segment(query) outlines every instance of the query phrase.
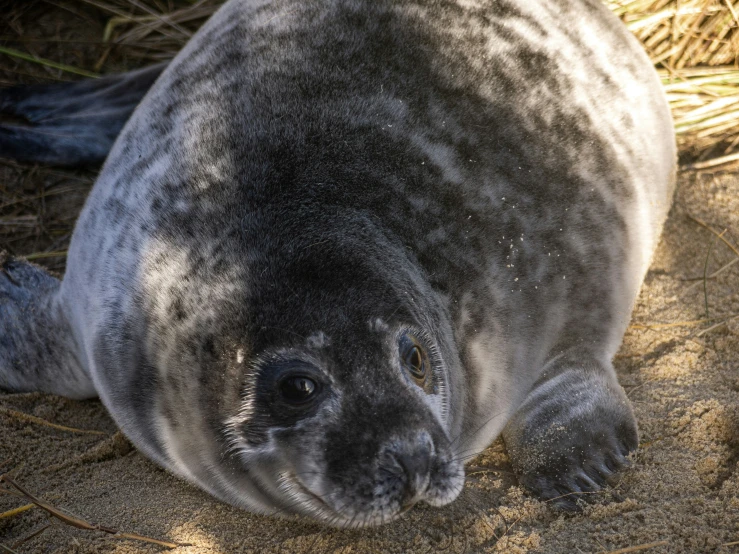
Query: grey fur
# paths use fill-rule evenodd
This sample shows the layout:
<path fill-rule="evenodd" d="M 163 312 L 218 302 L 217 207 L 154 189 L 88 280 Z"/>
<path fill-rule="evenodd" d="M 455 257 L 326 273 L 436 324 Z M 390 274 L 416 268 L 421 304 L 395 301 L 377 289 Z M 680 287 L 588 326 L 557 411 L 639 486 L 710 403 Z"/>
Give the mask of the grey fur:
<path fill-rule="evenodd" d="M 611 366 L 670 203 L 674 183 L 675 149 L 670 117 L 657 77 L 637 42 L 598 0 L 417 1 L 339 0 L 322 2 L 231 0 L 205 25 L 156 81 L 117 139 L 78 222 L 63 283 L 29 291 L 35 305 L 53 302 L 52 326 L 38 333 L 38 317 L 1 329 L 16 341 L 0 358 L 0 386 L 18 390 L 41 389 L 71 394 L 61 372 L 89 377 L 71 393 L 81 397 L 95 390 L 125 433 L 150 458 L 228 502 L 264 513 L 298 512 L 335 525 L 368 525 L 388 521 L 419 500 L 439 506 L 453 500 L 463 487 L 462 463 L 503 432 L 521 481 L 544 498 L 597 489 L 637 445 L 636 423 Z M 297 365 L 322 387 L 320 403 L 301 413 L 284 408 L 274 396 L 274 381 Z M 434 378 L 421 390 L 402 370 L 397 345 L 410 335 L 427 349 Z M 2 315 L 20 313 L 6 280 L 0 281 L 5 297 Z M 29 354 L 45 341 L 53 352 L 43 358 Z M 74 359 L 83 372 L 68 369 Z"/>

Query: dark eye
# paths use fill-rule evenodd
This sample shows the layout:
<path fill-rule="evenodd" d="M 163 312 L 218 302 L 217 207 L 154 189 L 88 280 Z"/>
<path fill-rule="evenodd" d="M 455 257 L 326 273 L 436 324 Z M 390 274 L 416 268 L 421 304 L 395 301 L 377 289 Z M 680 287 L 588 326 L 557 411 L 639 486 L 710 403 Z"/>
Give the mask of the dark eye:
<path fill-rule="evenodd" d="M 428 382 L 429 364 L 427 356 L 421 345 L 414 339 L 406 335 L 401 341 L 400 347 L 401 349 L 401 359 L 404 367 L 419 387 L 426 389 Z"/>
<path fill-rule="evenodd" d="M 426 376 L 426 367 L 421 349 L 417 346 L 413 346 L 408 353 L 406 357 L 406 364 L 410 372 L 415 379 L 423 381 Z"/>
<path fill-rule="evenodd" d="M 284 399 L 288 402 L 294 404 L 301 404 L 306 402 L 315 396 L 318 388 L 316 382 L 309 378 L 304 376 L 293 376 L 285 379 L 279 384 L 280 391 Z"/>

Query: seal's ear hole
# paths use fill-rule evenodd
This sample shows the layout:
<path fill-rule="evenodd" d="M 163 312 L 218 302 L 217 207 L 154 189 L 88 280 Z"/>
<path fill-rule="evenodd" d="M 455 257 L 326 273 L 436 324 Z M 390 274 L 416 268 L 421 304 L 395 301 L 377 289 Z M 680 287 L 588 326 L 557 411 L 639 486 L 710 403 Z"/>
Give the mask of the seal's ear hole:
<path fill-rule="evenodd" d="M 404 369 L 412 379 L 414 383 L 423 389 L 428 393 L 432 392 L 432 383 L 430 362 L 427 352 L 416 338 L 408 334 L 404 334 L 400 340 L 399 346 L 401 363 Z"/>

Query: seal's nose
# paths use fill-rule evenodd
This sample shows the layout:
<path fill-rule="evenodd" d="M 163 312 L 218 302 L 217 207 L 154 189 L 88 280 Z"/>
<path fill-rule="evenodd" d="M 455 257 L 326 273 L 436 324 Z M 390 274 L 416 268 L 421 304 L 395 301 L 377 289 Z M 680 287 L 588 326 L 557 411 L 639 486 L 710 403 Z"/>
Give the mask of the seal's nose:
<path fill-rule="evenodd" d="M 409 483 L 413 483 L 418 477 L 422 477 L 428 474 L 430 465 L 430 451 L 426 449 L 425 450 L 409 452 L 406 451 L 394 454 L 394 458 L 402 468 Z"/>
<path fill-rule="evenodd" d="M 408 508 L 423 498 L 429 484 L 432 462 L 435 452 L 433 441 L 427 432 L 420 432 L 412 440 L 400 441 L 395 441 L 387 453 L 392 460 L 393 464 L 402 470 L 402 476 L 398 475 L 402 484 L 402 504 L 404 508 Z"/>

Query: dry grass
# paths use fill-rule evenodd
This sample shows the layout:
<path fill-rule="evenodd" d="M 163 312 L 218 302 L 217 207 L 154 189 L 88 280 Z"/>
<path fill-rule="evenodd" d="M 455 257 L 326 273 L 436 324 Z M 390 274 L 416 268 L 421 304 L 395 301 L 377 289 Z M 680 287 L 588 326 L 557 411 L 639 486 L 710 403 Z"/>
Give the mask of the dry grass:
<path fill-rule="evenodd" d="M 181 546 L 188 546 L 190 544 L 165 541 L 135 533 L 123 532 L 109 526 L 92 523 L 84 519 L 65 512 L 32 494 L 12 479 L 8 474 L 0 475 L 0 483 L 9 487 L 0 487 L 0 494 L 15 496 L 30 503 L 15 509 L 16 514 L 9 516 L 7 511 L 3 516 L 10 517 L 28 510 L 29 506 L 39 508 L 45 512 L 52 518 L 68 526 L 87 531 L 95 531 L 103 533 L 115 539 L 139 541 L 164 547 L 169 549 Z M 31 537 L 37 536 L 40 532 L 34 532 Z M 13 553 L 7 546 L 3 546 L 7 550 Z M 21 546 L 17 542 L 14 547 Z"/>
<path fill-rule="evenodd" d="M 642 42 L 659 71 L 672 108 L 676 130 L 684 159 L 689 159 L 701 168 L 738 163 L 734 155 L 739 138 L 739 0 L 605 0 L 607 4 Z"/>
<path fill-rule="evenodd" d="M 102 66 L 111 48 L 124 46 L 129 48 L 128 55 L 132 58 L 153 61 L 168 60 L 176 54 L 205 20 L 222 4 L 224 0 L 200 0 L 193 2 L 176 1 L 160 2 L 155 1 L 123 0 L 108 2 L 93 0 L 77 0 L 96 8 L 108 16 L 100 42 L 108 46 L 102 48 L 101 57 L 95 65 L 96 70 Z"/>

